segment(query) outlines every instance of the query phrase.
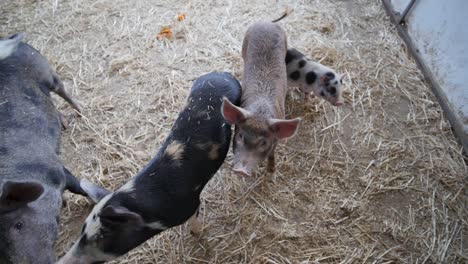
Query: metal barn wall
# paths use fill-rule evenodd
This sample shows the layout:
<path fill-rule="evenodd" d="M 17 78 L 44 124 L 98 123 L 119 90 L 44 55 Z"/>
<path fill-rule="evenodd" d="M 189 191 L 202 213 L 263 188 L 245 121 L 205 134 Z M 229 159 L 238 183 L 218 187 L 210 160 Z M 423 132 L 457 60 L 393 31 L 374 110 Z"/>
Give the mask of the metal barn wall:
<path fill-rule="evenodd" d="M 452 0 L 448 1 L 434 0 L 382 0 L 393 21 L 397 25 L 400 34 L 403 38 L 421 67 L 427 79 L 431 82 L 433 90 L 442 106 L 465 150 L 468 154 L 468 0 Z"/>

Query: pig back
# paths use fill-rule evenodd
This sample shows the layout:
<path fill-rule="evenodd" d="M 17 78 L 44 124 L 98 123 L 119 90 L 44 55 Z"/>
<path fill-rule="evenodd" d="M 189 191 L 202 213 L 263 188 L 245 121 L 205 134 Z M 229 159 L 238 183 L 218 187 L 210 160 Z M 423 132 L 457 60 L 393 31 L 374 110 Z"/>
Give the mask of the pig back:
<path fill-rule="evenodd" d="M 271 102 L 275 109 L 275 117 L 279 118 L 283 118 L 284 114 L 284 103 L 287 90 L 287 77 L 285 59 L 287 48 L 287 44 L 286 35 L 284 31 L 278 24 L 270 22 L 258 22 L 250 26 L 244 38 L 242 51 L 244 62 L 244 72 L 242 90 L 242 98 L 241 107 L 246 108 L 257 102 L 257 98 L 261 97 Z"/>
<path fill-rule="evenodd" d="M 222 97 L 227 97 L 231 102 L 239 107 L 241 95 L 241 87 L 239 82 L 234 76 L 227 72 L 212 72 L 202 76 L 197 79 L 193 85 L 188 99 L 190 104 L 190 98 L 199 96 L 199 102 L 201 98 L 206 98 L 210 104 L 216 104 L 220 106 L 222 101 Z M 221 98 L 221 102 L 214 102 L 213 98 Z"/>
<path fill-rule="evenodd" d="M 159 219 L 171 226 L 181 224 L 193 214 L 199 203 L 199 195 L 203 188 L 220 167 L 224 161 L 230 146 L 231 127 L 224 119 L 221 113 L 222 98 L 226 97 L 239 106 L 241 91 L 240 84 L 233 76 L 227 73 L 219 73 L 215 72 L 200 77 L 193 85 L 185 107 L 180 113 L 173 126 L 168 137 L 156 156 L 135 178 L 136 201 L 149 200 L 153 202 L 134 204 L 150 218 Z M 158 217 L 153 215 L 158 211 Z"/>
<path fill-rule="evenodd" d="M 52 70 L 46 60 L 41 56 L 37 50 L 26 44 L 20 43 L 16 51 L 8 57 L 0 61 L 0 139 L 0 177 L 2 181 L 9 177 L 18 179 L 14 172 L 22 164 L 28 163 L 27 166 L 32 167 L 36 165 L 44 166 L 61 167 L 61 163 L 57 156 L 61 126 L 58 113 L 50 97 L 49 86 L 53 84 Z M 25 173 L 22 177 L 34 177 L 33 175 Z"/>

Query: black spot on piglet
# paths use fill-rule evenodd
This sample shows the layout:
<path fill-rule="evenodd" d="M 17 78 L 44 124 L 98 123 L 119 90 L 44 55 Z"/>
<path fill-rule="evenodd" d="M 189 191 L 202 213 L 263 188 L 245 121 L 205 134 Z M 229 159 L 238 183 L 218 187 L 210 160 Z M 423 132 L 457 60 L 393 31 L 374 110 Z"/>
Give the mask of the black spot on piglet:
<path fill-rule="evenodd" d="M 299 61 L 298 66 L 299 68 L 303 68 L 305 66 L 306 62 L 303 58 L 302 60 Z"/>
<path fill-rule="evenodd" d="M 330 86 L 329 91 L 331 95 L 335 95 L 336 93 L 336 88 L 335 87 L 331 87 Z"/>
<path fill-rule="evenodd" d="M 298 80 L 300 77 L 300 73 L 299 71 L 295 71 L 293 72 L 288 76 L 293 80 Z"/>
<path fill-rule="evenodd" d="M 307 73 L 306 76 L 306 83 L 310 85 L 310 84 L 314 83 L 317 78 L 317 74 L 313 71 L 311 71 Z"/>
<path fill-rule="evenodd" d="M 291 48 L 293 49 L 288 49 L 286 55 L 286 59 L 285 57 L 286 64 L 288 64 L 292 61 L 304 57 L 304 55 L 295 49 Z"/>

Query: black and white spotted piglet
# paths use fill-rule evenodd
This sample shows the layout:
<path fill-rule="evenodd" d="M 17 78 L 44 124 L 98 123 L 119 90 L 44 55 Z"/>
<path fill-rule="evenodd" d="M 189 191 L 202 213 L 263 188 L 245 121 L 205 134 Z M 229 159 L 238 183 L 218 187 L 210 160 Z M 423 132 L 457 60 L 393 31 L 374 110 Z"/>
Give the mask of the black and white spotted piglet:
<path fill-rule="evenodd" d="M 340 106 L 344 103 L 343 96 L 343 81 L 344 75 L 340 75 L 336 73 L 331 69 L 317 62 L 312 61 L 303 54 L 295 49 L 291 48 L 287 50 L 286 60 L 288 79 L 288 87 L 299 87 L 304 94 L 305 99 L 312 92 L 317 96 L 321 97 L 335 106 Z"/>
<path fill-rule="evenodd" d="M 241 88 L 239 82 L 229 73 L 210 73 L 199 78 L 194 84 L 185 107 L 176 120 L 168 137 L 155 158 L 136 176 L 118 190 L 105 196 L 94 208 L 84 223 L 80 237 L 70 250 L 59 262 L 79 264 L 90 263 L 100 263 L 114 259 L 134 248 L 153 236 L 167 229 L 185 223 L 189 218 L 192 225 L 192 232 L 199 232 L 201 227 L 197 219 L 198 208 L 200 204 L 199 196 L 204 187 L 217 171 L 224 161 L 230 145 L 231 128 L 220 113 L 223 96 L 236 105 L 240 104 Z"/>

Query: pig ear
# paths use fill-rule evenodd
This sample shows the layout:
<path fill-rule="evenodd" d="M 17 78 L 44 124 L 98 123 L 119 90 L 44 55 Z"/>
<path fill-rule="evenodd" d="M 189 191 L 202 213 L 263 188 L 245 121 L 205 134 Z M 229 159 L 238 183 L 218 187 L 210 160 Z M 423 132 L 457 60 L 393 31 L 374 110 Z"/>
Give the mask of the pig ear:
<path fill-rule="evenodd" d="M 225 97 L 223 97 L 223 102 L 221 108 L 221 112 L 226 121 L 231 124 L 238 124 L 244 122 L 247 117 L 248 117 L 250 113 L 248 111 L 234 105 Z"/>
<path fill-rule="evenodd" d="M 67 168 L 63 167 L 64 174 L 66 181 L 66 189 L 76 194 L 79 194 L 84 196 L 88 196 L 93 202 L 97 203 L 105 196 L 111 192 L 99 186 L 92 183 L 85 179 L 79 180 L 70 172 Z"/>
<path fill-rule="evenodd" d="M 102 198 L 111 193 L 111 191 L 92 183 L 86 179 L 82 179 L 79 184 L 80 184 L 80 186 L 86 194 L 93 202 L 98 203 Z"/>
<path fill-rule="evenodd" d="M 127 226 L 131 226 L 135 227 L 144 225 L 144 221 L 140 215 L 127 209 L 127 208 L 120 206 L 116 207 L 109 205 L 102 209 L 102 210 L 99 214 L 100 220 L 103 225 L 110 227 L 121 228 Z"/>
<path fill-rule="evenodd" d="M 295 135 L 298 129 L 299 125 L 301 121 L 301 118 L 297 118 L 288 120 L 276 119 L 271 119 L 270 122 L 270 127 L 272 130 L 275 136 L 279 139 L 284 139 L 289 138 Z"/>
<path fill-rule="evenodd" d="M 342 84 L 346 76 L 345 74 L 341 74 L 339 77 L 339 82 Z"/>
<path fill-rule="evenodd" d="M 2 192 L 0 198 L 0 211 L 11 211 L 17 209 L 30 203 L 38 199 L 44 191 L 44 189 L 42 185 L 36 182 L 14 182 L 8 181 L 3 184 Z"/>

